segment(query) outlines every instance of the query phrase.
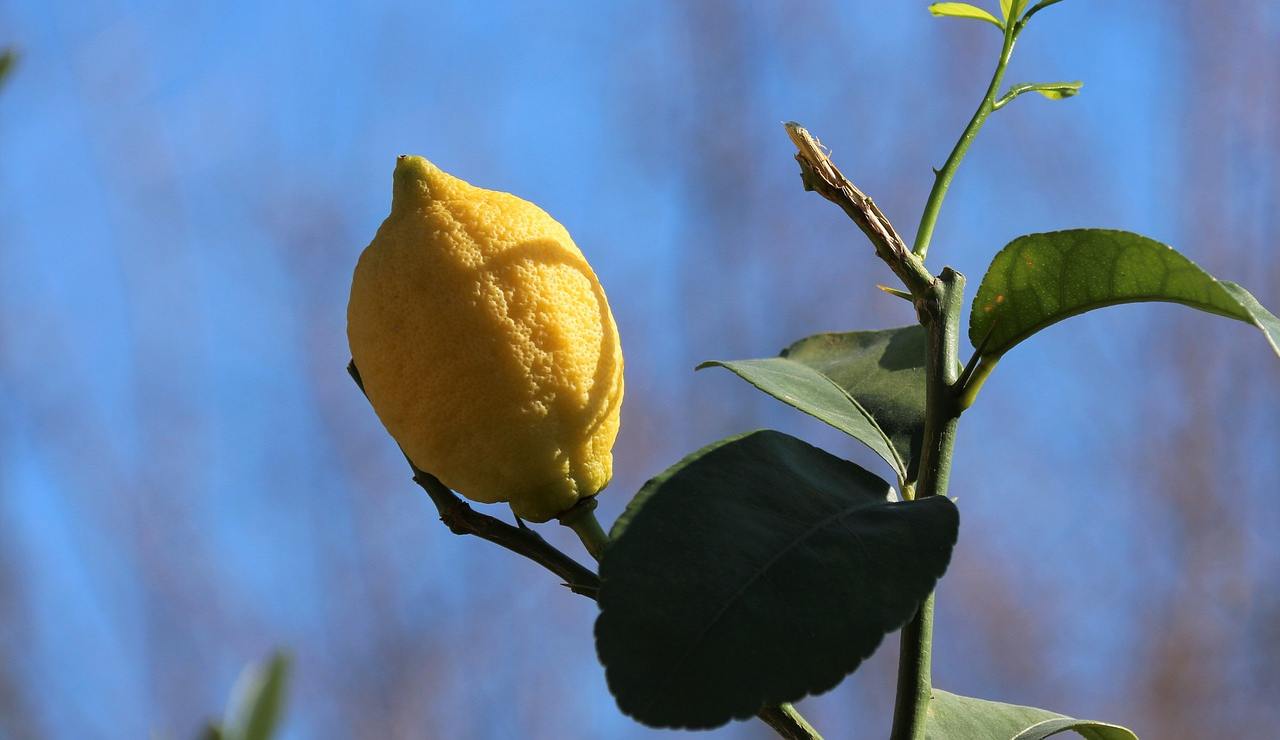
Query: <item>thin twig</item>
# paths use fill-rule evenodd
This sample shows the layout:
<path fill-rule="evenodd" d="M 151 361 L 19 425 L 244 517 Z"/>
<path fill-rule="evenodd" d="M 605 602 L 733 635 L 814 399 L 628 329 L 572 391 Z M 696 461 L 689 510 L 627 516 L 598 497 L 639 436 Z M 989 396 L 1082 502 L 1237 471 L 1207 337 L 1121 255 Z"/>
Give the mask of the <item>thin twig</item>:
<path fill-rule="evenodd" d="M 441 520 L 453 534 L 476 536 L 532 560 L 558 576 L 571 591 L 595 600 L 600 589 L 600 580 L 597 574 L 550 544 L 518 518 L 515 526 L 496 518 L 476 511 L 436 477 L 418 469 L 406 455 L 406 459 L 413 473 L 413 480 L 424 489 L 437 509 Z M 756 716 L 788 740 L 823 740 L 791 704 L 761 708 Z M 364 385 L 355 363 L 351 360 L 347 369 L 357 386 L 365 393 Z M 594 502 L 583 509 L 589 514 L 594 508 Z M 601 553 L 595 550 L 592 554 L 598 559 Z"/>
<path fill-rule="evenodd" d="M 821 143 L 797 122 L 786 122 L 784 127 L 797 150 L 795 157 L 801 167 L 804 186 L 841 207 L 871 242 L 877 254 L 898 276 L 914 297 L 920 299 L 928 293 L 933 282 L 933 277 L 918 258 L 913 255 L 905 242 L 875 203 L 840 172 Z"/>
<path fill-rule="evenodd" d="M 496 518 L 476 511 L 434 476 L 415 468 L 414 479 L 426 492 L 438 509 L 441 521 L 455 534 L 476 536 L 530 559 L 558 576 L 571 591 L 595 599 L 599 589 L 599 578 L 597 574 L 548 543 L 531 528 L 514 526 Z"/>
<path fill-rule="evenodd" d="M 413 480 L 424 489 L 437 509 L 441 520 L 454 534 L 477 536 L 534 561 L 561 578 L 565 585 L 574 592 L 594 599 L 599 589 L 599 578 L 597 574 L 548 543 L 531 528 L 519 524 L 514 526 L 494 517 L 476 511 L 433 475 L 418 469 L 406 455 L 406 459 L 413 473 Z M 348 366 L 349 373 L 361 391 L 366 392 L 358 370 L 353 360 Z"/>

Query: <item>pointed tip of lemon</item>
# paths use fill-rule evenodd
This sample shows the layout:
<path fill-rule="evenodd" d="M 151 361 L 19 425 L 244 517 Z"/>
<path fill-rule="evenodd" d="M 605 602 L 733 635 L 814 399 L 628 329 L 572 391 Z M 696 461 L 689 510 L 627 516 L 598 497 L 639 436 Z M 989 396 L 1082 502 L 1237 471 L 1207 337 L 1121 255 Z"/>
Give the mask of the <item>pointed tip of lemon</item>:
<path fill-rule="evenodd" d="M 414 207 L 433 200 L 455 197 L 451 193 L 466 183 L 445 172 L 424 157 L 402 154 L 397 157 L 394 175 L 392 210 L 404 207 Z"/>
<path fill-rule="evenodd" d="M 395 171 L 397 176 L 407 175 L 412 176 L 425 176 L 441 170 L 423 156 L 402 154 L 397 157 Z"/>

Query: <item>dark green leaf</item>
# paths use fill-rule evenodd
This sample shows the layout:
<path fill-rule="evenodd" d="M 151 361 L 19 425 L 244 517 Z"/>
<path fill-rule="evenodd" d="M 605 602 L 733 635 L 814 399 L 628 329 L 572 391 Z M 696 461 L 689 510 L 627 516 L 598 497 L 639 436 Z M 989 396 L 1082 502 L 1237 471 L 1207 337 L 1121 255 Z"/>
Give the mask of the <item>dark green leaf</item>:
<path fill-rule="evenodd" d="M 925 404 L 924 369 L 926 333 L 919 325 L 880 331 L 820 334 L 803 339 L 784 349 L 780 357 L 761 360 L 704 363 L 698 367 L 723 366 L 768 394 L 862 441 L 891 465 L 897 475 L 913 481 L 922 437 Z"/>
<path fill-rule="evenodd" d="M 1040 709 L 969 698 L 934 689 L 929 706 L 925 740 L 1041 740 L 1070 730 L 1089 740 L 1138 740 L 1134 733 L 1120 726 L 1098 722 L 1072 719 L 1059 714 Z"/>
<path fill-rule="evenodd" d="M 645 485 L 618 520 L 601 564 L 600 615 L 596 625 L 597 648 L 610 688 L 624 712 L 651 726 L 708 728 L 751 715 L 764 706 L 793 701 L 832 688 L 874 651 L 884 636 L 909 621 L 946 568 L 957 535 L 958 515 L 955 506 L 943 496 L 901 503 L 888 502 L 889 485 L 869 472 L 783 433 L 760 431 L 718 442 L 691 455 Z"/>
<path fill-rule="evenodd" d="M 759 389 L 861 441 L 888 463 L 899 477 L 905 477 L 906 465 L 888 437 L 868 411 L 829 378 L 804 364 L 781 358 L 703 363 L 699 368 L 718 366 L 727 368 Z"/>
<path fill-rule="evenodd" d="M 970 4 L 962 2 L 940 2 L 929 5 L 929 10 L 933 15 L 938 16 L 956 17 L 980 20 L 988 22 L 1003 30 L 1003 24 L 988 11 Z"/>
<path fill-rule="evenodd" d="M 282 716 L 290 662 L 288 657 L 278 651 L 267 663 L 249 666 L 237 681 L 222 728 L 223 736 L 229 740 L 271 740 Z"/>
<path fill-rule="evenodd" d="M 922 326 L 913 325 L 887 330 L 819 334 L 797 341 L 781 353 L 783 358 L 809 366 L 828 377 L 860 403 L 889 438 L 897 452 L 907 460 L 908 480 L 914 479 L 922 440 L 925 412 L 925 366 L 927 334 Z"/>
<path fill-rule="evenodd" d="M 1253 324 L 1263 331 L 1274 350 L 1280 355 L 1280 321 L 1237 284 L 1217 280 L 1168 246 L 1134 233 L 1095 229 L 1084 229 L 1023 236 L 1013 241 L 996 255 L 976 294 L 970 320 L 970 340 L 976 345 L 990 332 L 986 355 L 997 357 L 1032 334 L 1056 322 L 1090 310 L 1123 303 L 1151 301 L 1179 303 Z"/>

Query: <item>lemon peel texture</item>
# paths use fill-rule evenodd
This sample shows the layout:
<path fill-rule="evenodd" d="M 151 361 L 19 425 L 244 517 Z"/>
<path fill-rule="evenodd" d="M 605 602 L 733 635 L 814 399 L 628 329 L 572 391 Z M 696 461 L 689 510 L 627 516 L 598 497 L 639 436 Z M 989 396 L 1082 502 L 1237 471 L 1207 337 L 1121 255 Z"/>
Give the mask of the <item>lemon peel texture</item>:
<path fill-rule="evenodd" d="M 401 156 L 395 169 L 391 212 L 361 255 L 354 274 L 348 308 L 348 336 L 351 352 L 375 412 L 412 462 L 467 498 L 482 503 L 509 502 L 517 517 L 540 523 L 565 512 L 580 499 L 594 495 L 609 482 L 623 390 L 623 361 L 617 329 L 599 280 L 564 227 L 537 206 L 510 194 L 478 188 L 448 174 L 422 157 Z"/>

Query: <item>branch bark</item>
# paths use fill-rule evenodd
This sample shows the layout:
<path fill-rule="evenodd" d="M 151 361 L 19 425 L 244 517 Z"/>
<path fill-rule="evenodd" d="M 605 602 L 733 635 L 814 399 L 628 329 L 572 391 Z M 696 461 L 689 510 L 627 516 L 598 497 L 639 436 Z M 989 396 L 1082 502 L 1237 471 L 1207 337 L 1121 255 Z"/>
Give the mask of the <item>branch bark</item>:
<path fill-rule="evenodd" d="M 795 157 L 800 166 L 805 189 L 816 192 L 823 197 L 841 207 L 871 242 L 877 254 L 899 278 L 914 298 L 919 310 L 919 302 L 930 292 L 934 279 L 921 260 L 914 255 L 886 217 L 871 199 L 842 174 L 832 161 L 828 152 L 809 131 L 795 121 L 783 125 L 797 150 Z"/>

